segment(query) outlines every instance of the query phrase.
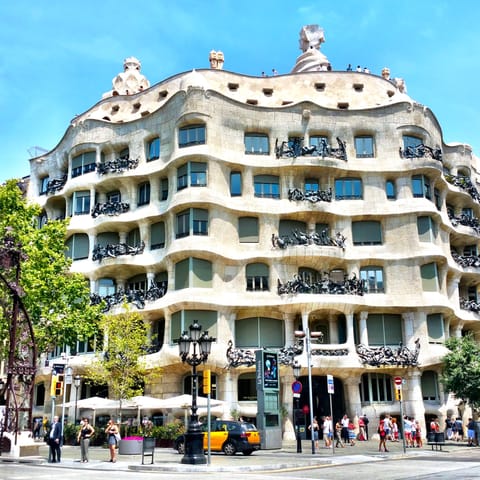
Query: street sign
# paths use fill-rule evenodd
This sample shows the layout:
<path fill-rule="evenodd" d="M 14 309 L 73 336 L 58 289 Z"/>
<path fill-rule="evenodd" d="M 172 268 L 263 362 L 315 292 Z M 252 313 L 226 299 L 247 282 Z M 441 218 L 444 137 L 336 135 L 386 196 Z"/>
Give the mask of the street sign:
<path fill-rule="evenodd" d="M 299 381 L 294 381 L 292 384 L 292 392 L 295 394 L 300 394 L 302 391 L 302 383 Z"/>
<path fill-rule="evenodd" d="M 334 394 L 334 380 L 332 375 L 327 375 L 327 388 L 328 394 Z"/>
<path fill-rule="evenodd" d="M 398 377 L 398 376 L 394 378 L 395 389 L 397 390 L 401 390 L 403 382 L 403 381 L 402 377 Z"/>

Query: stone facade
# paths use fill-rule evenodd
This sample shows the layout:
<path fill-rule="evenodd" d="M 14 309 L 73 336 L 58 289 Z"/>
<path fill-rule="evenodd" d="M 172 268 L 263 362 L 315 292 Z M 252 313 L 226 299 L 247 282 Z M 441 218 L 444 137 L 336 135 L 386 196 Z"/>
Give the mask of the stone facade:
<path fill-rule="evenodd" d="M 325 375 L 335 376 L 334 415 L 370 416 L 372 430 L 380 413 L 400 414 L 392 378 L 403 377 L 403 409 L 423 423 L 431 416 L 460 415 L 464 412 L 438 381 L 446 337 L 479 330 L 476 300 L 479 268 L 458 264 L 458 258 L 477 256 L 479 233 L 473 220 L 479 216 L 480 206 L 474 194 L 477 176 L 476 158 L 467 144 L 444 144 L 440 125 L 431 110 L 408 97 L 402 80 L 361 72 L 325 70 L 314 63 L 308 69 L 304 51 L 298 60 L 303 64 L 286 75 L 251 77 L 214 68 L 175 75 L 153 86 L 135 69 L 130 77 L 140 90 L 112 93 L 73 120 L 54 150 L 32 160 L 29 197 L 43 207 L 45 219 L 70 217 L 68 239 L 73 271 L 82 273 L 90 281 L 92 294 L 111 299 L 110 312 L 116 311 L 115 294 L 123 291 L 152 327 L 156 350 L 147 356 L 151 368 L 162 367 L 162 378 L 146 386 L 147 394 L 165 398 L 182 393 L 191 368 L 181 362 L 175 341 L 196 315 L 217 340 L 207 363 L 215 377 L 216 397 L 227 402 L 226 417 L 233 410 L 254 418 L 257 406 L 251 389 L 254 366 L 247 361 L 256 348 L 277 348 L 285 362 L 280 366 L 282 405 L 292 412 L 293 359 L 302 365 L 301 380 L 304 386 L 300 406 L 308 404 L 306 345 L 295 337 L 295 331 L 323 333 L 319 340 L 311 338 L 314 411 L 317 416 L 329 414 Z M 77 355 L 71 363 L 79 374 L 89 355 Z M 114 78 L 114 86 L 125 89 L 125 73 Z M 37 381 L 48 382 L 49 368 L 42 368 Z M 292 435 L 291 413 L 285 424 L 285 435 Z M 102 213 L 93 218 L 91 211 L 100 203 Z M 474 190 L 462 188 L 468 179 Z M 462 212 L 472 221 L 462 223 Z"/>

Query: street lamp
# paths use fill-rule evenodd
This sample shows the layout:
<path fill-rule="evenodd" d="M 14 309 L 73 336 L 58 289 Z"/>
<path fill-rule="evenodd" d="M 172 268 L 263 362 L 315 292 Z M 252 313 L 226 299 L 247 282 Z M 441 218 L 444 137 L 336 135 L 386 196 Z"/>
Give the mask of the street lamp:
<path fill-rule="evenodd" d="M 209 336 L 207 331 L 202 332 L 202 328 L 195 319 L 194 324 L 189 326 L 189 333 L 185 330 L 178 340 L 179 346 L 179 353 L 182 360 L 192 366 L 192 397 L 191 414 L 187 431 L 185 435 L 185 452 L 183 457 L 181 463 L 186 464 L 206 464 L 206 459 L 203 446 L 203 434 L 197 413 L 197 405 L 198 377 L 196 367 L 202 363 L 205 363 L 211 351 L 211 345 L 216 339 Z M 190 354 L 190 348 L 193 344 L 193 350 Z"/>
<path fill-rule="evenodd" d="M 314 418 L 313 407 L 312 380 L 311 350 L 311 338 L 318 338 L 323 337 L 323 332 L 312 332 L 311 333 L 307 325 L 306 331 L 295 331 L 295 337 L 300 338 L 305 338 L 308 368 L 309 401 L 310 418 L 311 440 L 312 454 L 315 454 L 315 443 L 313 427 L 313 422 Z"/>
<path fill-rule="evenodd" d="M 80 375 L 76 374 L 74 378 L 75 396 L 75 407 L 74 424 L 76 424 L 77 418 L 77 410 L 78 394 L 78 390 L 81 384 L 81 379 Z"/>
<path fill-rule="evenodd" d="M 297 423 L 296 413 L 298 412 L 299 408 L 300 395 L 301 391 L 301 382 L 299 386 L 295 389 L 300 391 L 294 391 L 294 405 L 293 416 L 294 426 L 296 437 L 297 449 L 297 453 L 302 453 L 302 449 L 301 440 L 298 422 Z M 296 385 L 298 385 L 298 379 L 300 376 L 301 366 L 296 359 L 292 365 L 293 373 L 296 381 Z"/>

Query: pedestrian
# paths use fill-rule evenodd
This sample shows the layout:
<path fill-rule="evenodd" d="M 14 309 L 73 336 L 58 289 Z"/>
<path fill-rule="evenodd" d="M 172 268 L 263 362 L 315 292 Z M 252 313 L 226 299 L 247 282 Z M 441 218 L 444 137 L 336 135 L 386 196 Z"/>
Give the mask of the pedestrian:
<path fill-rule="evenodd" d="M 456 439 L 457 443 L 459 440 L 463 440 L 464 433 L 463 430 L 463 423 L 461 418 L 459 417 L 457 417 L 455 421 Z"/>
<path fill-rule="evenodd" d="M 467 436 L 468 446 L 475 446 L 475 423 L 472 418 L 468 418 L 467 429 Z"/>
<path fill-rule="evenodd" d="M 391 433 L 392 441 L 397 442 L 399 441 L 399 431 L 397 422 L 396 418 L 392 418 L 391 421 Z"/>
<path fill-rule="evenodd" d="M 364 413 L 362 416 L 363 421 L 364 425 L 365 439 L 367 440 L 369 439 L 369 435 L 368 428 L 369 420 L 366 414 Z"/>
<path fill-rule="evenodd" d="M 352 65 L 350 64 L 349 63 L 346 70 L 348 71 L 352 71 Z"/>
<path fill-rule="evenodd" d="M 386 436 L 386 440 L 392 440 L 392 435 L 391 437 L 392 431 L 392 425 L 391 420 L 389 415 L 386 415 L 383 422 L 384 424 L 384 429 Z"/>
<path fill-rule="evenodd" d="M 117 443 L 119 436 L 119 432 L 118 428 L 112 419 L 109 419 L 105 432 L 107 435 L 107 441 L 110 453 L 110 458 L 109 462 L 116 463 L 116 451 Z"/>
<path fill-rule="evenodd" d="M 430 423 L 430 431 L 434 433 L 438 433 L 440 431 L 440 427 L 438 417 L 435 417 Z"/>
<path fill-rule="evenodd" d="M 341 420 L 338 420 L 335 425 L 335 433 L 336 445 L 334 446 L 338 447 L 339 445 L 343 448 L 346 446 L 342 440 L 341 432 L 342 434 L 342 427 Z"/>
<path fill-rule="evenodd" d="M 40 418 L 37 418 L 35 421 L 33 431 L 33 436 L 34 440 L 38 440 L 40 437 L 40 433 L 42 425 L 42 422 Z"/>
<path fill-rule="evenodd" d="M 407 415 L 405 415 L 403 421 L 405 442 L 406 444 L 406 448 L 410 448 L 412 446 L 413 442 L 412 435 L 412 423 L 410 419 Z"/>
<path fill-rule="evenodd" d="M 418 420 L 416 420 L 415 423 L 415 438 L 416 446 L 417 448 L 421 448 L 423 447 L 423 443 L 422 436 L 421 428 L 420 424 Z"/>
<path fill-rule="evenodd" d="M 333 435 L 332 422 L 331 417 L 327 416 L 324 419 L 322 426 L 323 437 L 325 446 L 325 448 L 332 448 L 332 441 Z"/>
<path fill-rule="evenodd" d="M 83 417 L 80 424 L 81 426 L 77 436 L 77 440 L 80 444 L 81 456 L 81 462 L 85 463 L 89 461 L 88 454 L 90 439 L 94 434 L 95 432 L 94 428 L 89 424 L 89 418 Z"/>
<path fill-rule="evenodd" d="M 384 429 L 384 421 L 385 417 L 382 415 L 380 418 L 379 427 L 378 425 L 379 442 L 379 446 L 378 450 L 382 452 L 382 447 L 384 452 L 388 452 L 388 450 L 386 446 L 386 433 Z"/>
<path fill-rule="evenodd" d="M 359 431 L 358 440 L 360 441 L 364 441 L 366 440 L 365 431 L 365 426 L 364 421 L 362 416 L 360 417 L 359 418 Z"/>
<path fill-rule="evenodd" d="M 446 421 L 445 422 L 446 432 L 445 430 L 447 440 L 452 440 L 453 436 L 453 429 L 454 421 L 451 417 L 447 417 Z"/>
<path fill-rule="evenodd" d="M 349 438 L 349 428 L 350 421 L 346 413 L 344 415 L 341 420 L 342 430 L 341 436 L 345 444 L 349 443 L 350 439 Z"/>
<path fill-rule="evenodd" d="M 61 450 L 62 430 L 60 422 L 58 416 L 54 416 L 53 421 L 50 427 L 49 438 L 49 463 L 60 463 L 61 459 Z"/>
<path fill-rule="evenodd" d="M 350 446 L 354 446 L 356 438 L 355 427 L 352 421 L 350 421 L 348 427 L 348 434 L 350 445 Z"/>
<path fill-rule="evenodd" d="M 318 421 L 316 415 L 313 419 L 313 423 L 308 427 L 311 432 L 311 437 L 314 442 L 314 445 L 317 450 L 319 447 L 319 442 L 318 444 L 319 436 L 319 426 Z"/>

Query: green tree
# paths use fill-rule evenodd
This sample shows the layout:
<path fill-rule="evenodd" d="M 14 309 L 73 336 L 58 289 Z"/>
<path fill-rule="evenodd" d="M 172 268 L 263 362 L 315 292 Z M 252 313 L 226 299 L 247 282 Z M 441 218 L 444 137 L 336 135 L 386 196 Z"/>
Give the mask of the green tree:
<path fill-rule="evenodd" d="M 458 398 L 462 399 L 470 404 L 472 408 L 478 410 L 480 407 L 480 345 L 475 340 L 472 333 L 460 338 L 454 337 L 449 338 L 445 343 L 446 347 L 450 350 L 443 358 L 444 365 L 441 380 L 447 391 L 453 392 Z"/>
<path fill-rule="evenodd" d="M 124 312 L 114 315 L 104 316 L 100 323 L 100 327 L 104 335 L 103 353 L 99 355 L 87 370 L 86 377 L 96 384 L 108 384 L 110 395 L 116 400 L 120 400 L 120 406 L 122 401 L 143 393 L 144 380 L 147 373 L 147 367 L 144 359 L 149 343 L 147 328 L 143 320 L 139 314 L 131 311 L 124 304 Z"/>
<path fill-rule="evenodd" d="M 16 180 L 10 180 L 0 187 L 0 242 L 7 231 L 21 247 L 25 257 L 21 265 L 20 287 L 24 293 L 22 300 L 33 324 L 38 353 L 50 351 L 57 345 L 73 345 L 78 340 L 88 340 L 96 333 L 101 315 L 100 306 L 90 306 L 90 295 L 88 283 L 82 275 L 70 272 L 71 260 L 66 257 L 65 237 L 68 220 L 50 220 L 40 228 L 38 220 L 41 210 L 39 206 L 29 203 L 26 199 L 23 191 Z M 11 301 L 9 294 L 3 288 L 0 292 L 0 333 L 3 338 L 9 338 L 6 334 L 10 315 L 9 308 Z"/>

